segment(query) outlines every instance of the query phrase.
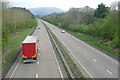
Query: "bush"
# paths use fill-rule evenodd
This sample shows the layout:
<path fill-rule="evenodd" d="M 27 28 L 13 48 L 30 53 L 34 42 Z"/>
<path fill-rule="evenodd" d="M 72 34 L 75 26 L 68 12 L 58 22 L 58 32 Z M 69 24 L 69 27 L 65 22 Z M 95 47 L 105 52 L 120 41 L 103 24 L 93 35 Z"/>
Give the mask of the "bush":
<path fill-rule="evenodd" d="M 118 36 L 118 30 L 115 34 L 115 36 L 112 42 L 113 47 L 115 48 L 119 48 L 120 46 L 119 44 L 120 40 L 120 39 L 117 38 L 120 38 L 120 33 Z"/>

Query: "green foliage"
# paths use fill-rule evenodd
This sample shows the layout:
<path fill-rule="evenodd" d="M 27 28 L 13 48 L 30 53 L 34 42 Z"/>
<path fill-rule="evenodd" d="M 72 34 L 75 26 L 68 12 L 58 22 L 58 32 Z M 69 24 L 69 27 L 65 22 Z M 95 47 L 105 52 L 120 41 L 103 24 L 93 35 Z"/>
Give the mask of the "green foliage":
<path fill-rule="evenodd" d="M 104 7 L 106 6 L 102 3 L 100 4 L 99 4 L 97 9 L 95 11 L 94 16 L 98 18 L 105 18 L 108 12 L 108 7 Z"/>
<path fill-rule="evenodd" d="M 73 9 L 71 9 L 66 13 L 59 14 L 55 13 L 57 14 L 53 14 L 46 16 L 44 16 L 43 19 L 48 21 L 49 22 L 54 24 L 60 27 L 61 28 L 62 28 L 73 31 L 78 33 L 82 33 L 90 35 L 96 37 L 94 36 L 101 37 L 101 39 L 108 41 L 112 41 L 112 43 L 113 44 L 109 45 L 115 48 L 116 48 L 120 47 L 118 45 L 118 38 L 120 38 L 116 36 L 119 34 L 116 33 L 119 28 L 118 27 L 118 23 L 120 23 L 118 20 L 118 11 L 116 10 L 109 10 L 109 13 L 105 12 L 104 13 L 104 14 L 108 15 L 104 18 L 99 19 L 95 22 L 94 23 L 90 22 L 91 18 L 86 18 L 84 18 L 88 16 L 86 15 L 89 11 L 85 14 L 81 13 L 81 16 L 77 14 L 78 10 L 75 8 Z M 78 21 L 73 19 L 77 19 L 77 17 L 82 19 L 84 21 L 79 23 L 80 24 L 76 23 Z M 101 9 L 101 6 L 107 9 L 104 4 L 102 4 L 98 6 L 100 6 Z M 88 23 L 93 23 L 88 25 L 87 25 L 87 21 L 88 21 Z M 103 14 L 102 12 L 101 14 Z M 84 19 L 88 19 L 86 20 Z"/>
<path fill-rule="evenodd" d="M 84 33 L 88 32 L 88 26 L 86 25 L 78 25 L 80 26 L 76 25 L 73 25 L 69 27 L 69 30 L 76 32 L 79 32 Z"/>
<path fill-rule="evenodd" d="M 30 34 L 33 30 L 35 26 L 36 22 L 36 19 L 35 19 L 33 14 L 29 11 L 24 8 L 19 8 L 15 7 L 13 8 L 9 8 L 9 3 L 7 3 L 3 2 L 2 5 L 2 51 L 3 59 L 4 59 L 6 63 L 4 64 L 2 63 L 3 70 L 5 66 L 6 68 L 6 64 L 7 66 L 11 60 L 13 60 L 14 57 L 16 53 L 17 53 L 21 46 L 21 42 L 25 39 L 26 36 Z"/>
<path fill-rule="evenodd" d="M 29 11 L 24 8 L 16 8 L 18 7 L 9 8 L 9 4 L 7 3 L 3 3 L 2 8 L 3 8 L 2 11 L 3 14 L 2 15 L 3 20 L 1 21 L 3 22 L 2 25 L 2 46 L 5 47 L 6 47 L 9 42 L 10 34 L 16 33 L 18 31 L 23 30 L 21 29 L 32 28 L 36 23 L 36 21 L 33 14 Z"/>
<path fill-rule="evenodd" d="M 72 25 L 67 28 L 68 29 L 75 32 L 80 33 L 82 33 L 90 35 L 95 37 L 98 36 L 96 37 L 101 37 L 101 39 L 108 41 L 112 41 L 112 44 L 109 46 L 115 48 L 119 48 L 120 47 L 118 43 L 118 38 L 119 40 L 120 36 L 118 36 L 118 31 L 119 27 L 118 29 L 118 23 L 119 23 L 117 19 L 118 15 L 117 16 L 118 11 L 114 10 L 116 11 L 110 11 L 107 17 L 102 19 L 100 19 L 93 24 L 87 25 Z"/>
<path fill-rule="evenodd" d="M 32 20 L 28 20 L 27 24 L 26 22 L 27 28 L 33 28 L 36 23 L 37 23 L 35 19 L 30 19 Z"/>
<path fill-rule="evenodd" d="M 3 54 L 3 59 L 4 59 L 6 63 L 4 64 L 2 64 L 2 68 L 4 69 L 7 64 L 9 64 L 10 61 L 14 59 L 13 58 L 21 47 L 21 44 L 22 42 L 25 38 L 27 36 L 33 31 L 34 27 L 30 29 L 29 28 L 21 30 L 21 31 L 16 32 L 16 34 L 12 34 L 11 38 L 9 38 L 9 42 L 6 47 L 2 47 L 5 48 L 8 50 L 9 50 L 9 52 L 5 52 L 3 49 L 2 56 Z M 14 37 L 17 35 L 19 37 Z M 11 47 L 11 45 L 12 45 L 12 46 Z"/>
<path fill-rule="evenodd" d="M 118 34 L 118 30 L 115 34 L 112 44 L 115 48 L 120 48 L 119 41 L 120 43 L 120 34 Z"/>
<path fill-rule="evenodd" d="M 74 25 L 86 24 L 86 25 L 90 24 L 94 22 L 94 9 L 87 6 L 86 6 L 82 8 L 71 8 L 68 12 L 64 13 L 53 13 L 49 15 L 45 16 L 41 16 L 40 18 L 42 18 L 42 19 L 50 22 L 56 25 L 58 25 L 65 28 L 69 26 Z M 61 23 L 61 25 L 58 24 Z"/>
<path fill-rule="evenodd" d="M 110 48 L 111 49 L 115 49 L 113 50 L 120 48 L 120 45 L 118 44 L 120 41 L 120 32 L 119 34 L 120 25 L 119 27 L 120 21 L 120 14 L 119 16 L 120 11 L 115 9 L 110 9 L 112 8 L 107 7 L 102 3 L 100 4 L 99 4 L 97 9 L 95 10 L 92 9 L 87 6 L 83 8 L 71 8 L 68 12 L 64 13 L 60 14 L 62 13 L 56 13 L 41 17 L 43 19 L 51 23 L 56 25 L 61 28 L 74 32 L 78 33 L 79 34 L 83 33 L 94 37 L 94 38 L 98 37 L 102 40 L 99 40 L 102 41 L 101 44 L 102 45 L 94 44 L 99 46 L 97 47 L 102 47 L 102 48 L 110 52 L 108 49 Z M 103 47 L 105 44 L 106 46 L 104 48 Z M 97 42 L 99 43 L 99 41 Z"/>
<path fill-rule="evenodd" d="M 60 23 L 61 25 L 60 24 L 61 28 L 68 29 L 69 25 L 65 24 L 67 23 L 62 22 Z"/>

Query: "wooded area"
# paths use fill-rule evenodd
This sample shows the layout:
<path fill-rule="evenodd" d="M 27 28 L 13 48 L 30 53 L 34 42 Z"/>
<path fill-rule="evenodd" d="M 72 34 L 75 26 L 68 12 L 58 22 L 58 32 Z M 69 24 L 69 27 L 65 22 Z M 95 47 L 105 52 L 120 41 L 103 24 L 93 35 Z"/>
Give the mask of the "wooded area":
<path fill-rule="evenodd" d="M 34 15 L 28 10 L 24 8 L 20 8 L 16 7 L 10 8 L 9 3 L 5 2 L 7 3 L 3 2 L 5 3 L 2 3 L 2 46 L 5 47 L 6 47 L 8 42 L 9 42 L 9 38 L 11 37 L 8 37 L 12 34 L 17 33 L 15 32 L 19 31 L 23 29 L 30 28 L 35 27 L 33 26 L 37 23 L 36 22 Z"/>
<path fill-rule="evenodd" d="M 2 2 L 2 64 L 3 62 L 2 67 L 4 68 L 8 66 L 8 68 L 10 64 L 11 65 L 13 64 L 10 62 L 14 62 L 15 57 L 16 59 L 16 53 L 17 55 L 19 50 L 20 51 L 22 41 L 24 40 L 26 36 L 30 35 L 30 34 L 34 29 L 36 25 L 37 21 L 33 14 L 28 10 L 24 8 L 16 7 L 12 7 L 8 4 L 11 4 L 7 2 Z M 18 55 L 17 56 L 18 58 Z"/>
<path fill-rule="evenodd" d="M 69 9 L 69 11 L 65 13 L 54 13 L 46 16 L 40 17 L 43 19 L 58 26 L 58 27 L 72 31 L 79 33 L 82 33 L 96 37 L 100 37 L 102 39 L 98 42 L 105 44 L 110 48 L 115 49 L 116 49 L 120 48 L 120 45 L 117 43 L 120 42 L 120 40 L 117 38 L 120 38 L 120 34 L 118 32 L 120 31 L 118 31 L 120 27 L 118 23 L 120 23 L 120 21 L 117 21 L 120 19 L 120 15 L 117 14 L 120 13 L 120 12 L 117 8 L 118 6 L 118 2 L 113 2 L 110 7 L 108 7 L 104 4 L 103 3 L 99 4 L 97 9 L 90 8 L 89 6 L 86 6 L 82 8 L 73 8 Z"/>

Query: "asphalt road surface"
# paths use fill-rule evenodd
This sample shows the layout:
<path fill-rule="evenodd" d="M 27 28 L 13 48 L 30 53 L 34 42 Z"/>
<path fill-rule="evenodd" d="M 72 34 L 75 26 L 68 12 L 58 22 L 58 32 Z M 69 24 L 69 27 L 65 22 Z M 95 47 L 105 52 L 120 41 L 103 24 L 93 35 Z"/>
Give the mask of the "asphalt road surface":
<path fill-rule="evenodd" d="M 65 33 L 61 33 L 61 29 L 58 28 L 51 24 L 47 22 L 43 21 L 51 30 L 58 38 L 65 46 L 70 52 L 70 54 L 73 59 L 74 60 L 81 71 L 85 76 L 87 78 L 118 78 L 118 61 L 103 53 L 96 49 L 92 47 L 80 40 L 72 36 L 66 32 Z"/>
<path fill-rule="evenodd" d="M 34 33 L 32 34 L 35 36 L 37 36 L 39 41 L 38 46 L 38 60 L 36 62 L 30 63 L 23 63 L 21 58 L 17 60 L 16 61 L 6 76 L 6 78 L 61 78 L 62 76 L 61 70 L 57 60 L 56 57 L 56 56 L 52 47 L 49 37 L 45 28 L 43 24 L 38 20 L 38 25 Z M 40 29 L 37 28 L 40 27 Z"/>

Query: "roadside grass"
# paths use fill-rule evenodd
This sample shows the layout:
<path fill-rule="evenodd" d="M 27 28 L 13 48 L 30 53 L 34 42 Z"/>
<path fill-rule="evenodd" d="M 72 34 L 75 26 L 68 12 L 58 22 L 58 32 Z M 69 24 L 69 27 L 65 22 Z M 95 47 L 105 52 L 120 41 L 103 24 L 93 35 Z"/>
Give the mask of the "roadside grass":
<path fill-rule="evenodd" d="M 113 49 L 110 49 L 106 46 L 98 42 L 101 40 L 99 37 L 89 36 L 91 35 L 82 34 L 82 35 L 76 32 L 75 32 L 69 30 L 65 30 L 77 38 L 91 45 L 96 46 L 101 49 L 103 49 L 103 50 L 108 52 L 114 56 L 115 57 L 120 57 L 120 54 L 119 56 L 117 51 L 116 53 Z"/>
<path fill-rule="evenodd" d="M 5 62 L 5 63 L 2 64 L 2 68 L 4 69 L 14 57 L 15 53 L 16 55 L 19 50 L 20 50 L 22 42 L 25 38 L 26 36 L 30 35 L 30 34 L 34 29 L 36 27 L 31 27 L 33 28 L 22 29 L 24 30 L 19 31 L 14 34 L 11 35 L 9 39 L 10 42 L 9 43 L 6 48 L 6 49 L 10 51 L 8 53 L 4 52 L 2 54 L 4 58 Z"/>

